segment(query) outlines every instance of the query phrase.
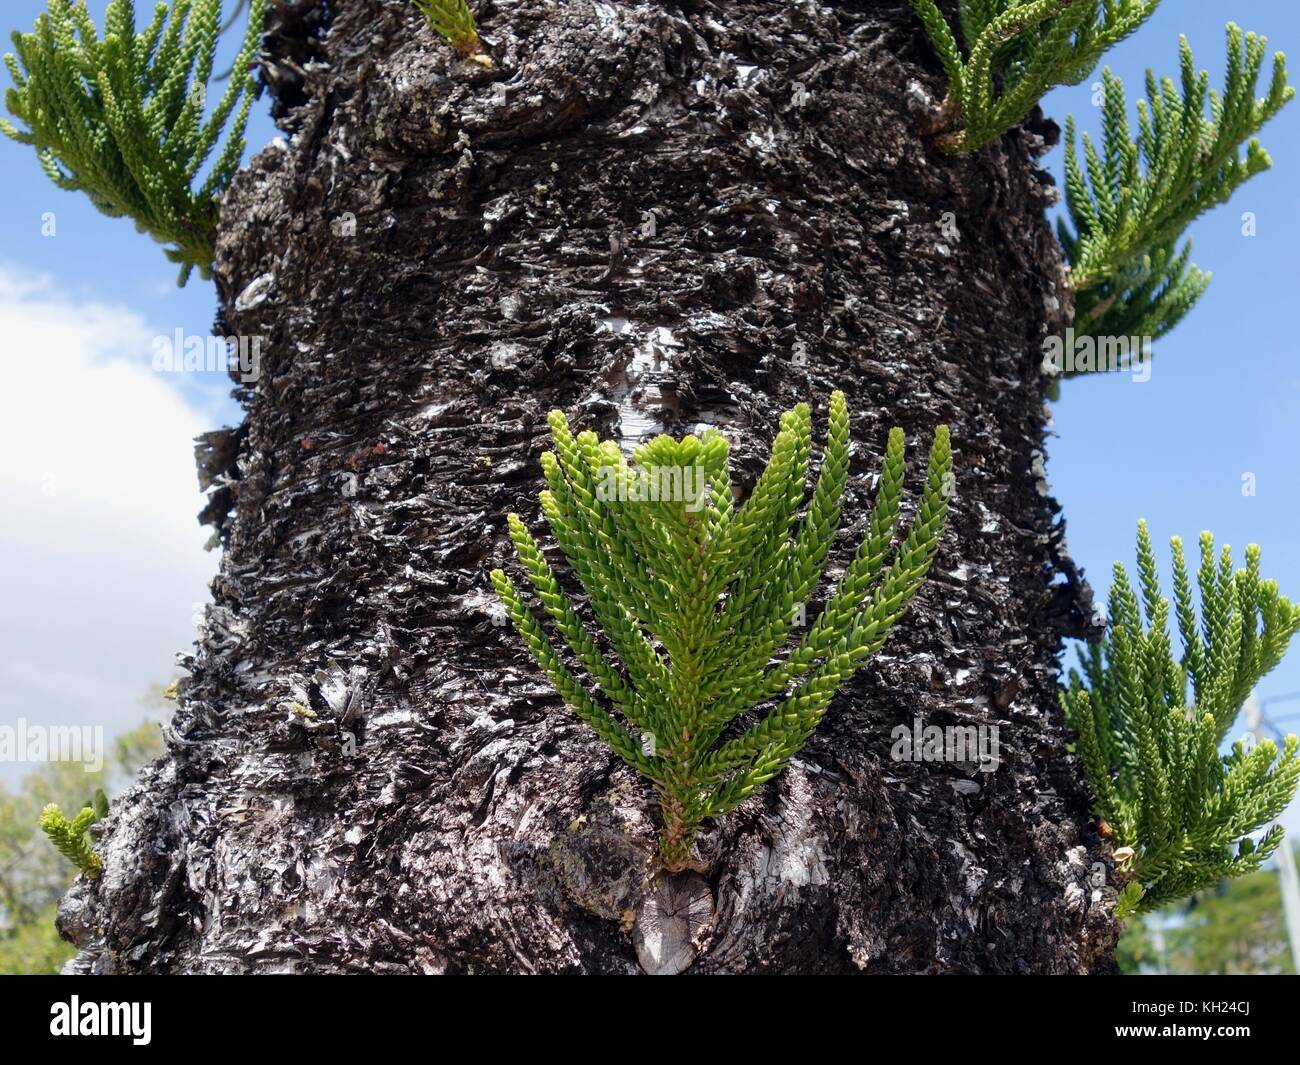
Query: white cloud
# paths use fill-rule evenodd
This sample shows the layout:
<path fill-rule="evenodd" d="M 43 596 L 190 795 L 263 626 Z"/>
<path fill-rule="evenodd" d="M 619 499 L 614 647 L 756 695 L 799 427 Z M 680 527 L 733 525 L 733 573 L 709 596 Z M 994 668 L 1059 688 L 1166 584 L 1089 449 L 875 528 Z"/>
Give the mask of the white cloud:
<path fill-rule="evenodd" d="M 203 505 L 194 466 L 192 437 L 214 426 L 213 416 L 189 406 L 172 377 L 151 371 L 148 355 L 155 330 L 129 309 L 74 301 L 57 293 L 46 280 L 21 278 L 13 269 L 0 266 L 0 334 L 4 371 L 0 403 L 0 723 L 22 716 L 34 724 L 101 724 L 111 732 L 136 724 L 145 713 L 136 698 L 172 675 L 174 654 L 193 642 L 193 605 L 208 598 L 206 583 L 216 568 L 217 556 L 202 551 L 208 534 L 194 518 Z M 13 782 L 16 767 L 0 765 L 0 778 Z"/>

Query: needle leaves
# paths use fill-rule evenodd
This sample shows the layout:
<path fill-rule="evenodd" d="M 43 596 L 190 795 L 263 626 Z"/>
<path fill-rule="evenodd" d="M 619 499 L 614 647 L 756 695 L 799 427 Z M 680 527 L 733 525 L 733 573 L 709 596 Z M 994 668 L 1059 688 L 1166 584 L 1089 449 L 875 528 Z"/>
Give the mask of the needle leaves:
<path fill-rule="evenodd" d="M 615 753 L 657 787 L 664 813 L 661 853 L 670 870 L 689 863 L 693 835 L 703 820 L 727 813 L 780 773 L 812 735 L 836 691 L 880 648 L 925 579 L 946 521 L 953 461 L 946 426 L 937 429 L 918 509 L 909 528 L 900 530 L 905 459 L 902 430 L 891 431 L 871 521 L 865 537 L 815 623 L 779 658 L 819 582 L 839 528 L 849 463 L 849 417 L 843 394 L 832 394 L 824 458 L 810 498 L 807 493 L 812 434 L 810 409 L 804 403 L 783 414 L 767 466 L 744 505 L 734 504 L 726 439 L 715 430 L 677 440 L 662 435 L 637 449 L 630 464 L 615 443 L 585 432 L 574 435 L 561 411 L 549 415 L 555 448 L 541 458 L 547 486 L 539 501 L 552 533 L 585 594 L 598 636 L 594 636 L 519 517 L 509 516 L 509 533 L 527 580 L 584 678 L 571 670 L 512 580 L 501 569 L 491 572 L 492 583 L 522 639 L 563 700 Z"/>

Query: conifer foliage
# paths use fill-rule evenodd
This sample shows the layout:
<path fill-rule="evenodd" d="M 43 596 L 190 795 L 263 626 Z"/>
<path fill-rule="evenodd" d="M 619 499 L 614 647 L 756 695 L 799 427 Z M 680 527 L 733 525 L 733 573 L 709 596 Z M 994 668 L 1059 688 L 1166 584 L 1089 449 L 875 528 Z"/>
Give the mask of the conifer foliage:
<path fill-rule="evenodd" d="M 1209 90 L 1207 72 L 1196 73 L 1190 46 L 1184 37 L 1180 46 L 1180 86 L 1147 70 L 1146 99 L 1138 103 L 1138 135 L 1131 140 L 1123 83 L 1107 69 L 1101 77 L 1102 136 L 1100 150 L 1084 133 L 1081 159 L 1072 115 L 1066 125 L 1066 191 L 1070 221 L 1058 221 L 1058 231 L 1072 268 L 1077 333 L 1111 337 L 1162 337 L 1184 317 L 1206 289 L 1210 277 L 1190 263 L 1190 244 L 1178 245 L 1188 225 L 1211 207 L 1225 202 L 1240 185 L 1272 164 L 1254 136 L 1295 94 L 1286 81 L 1285 56 L 1276 53 L 1267 95 L 1254 98 L 1267 40 L 1228 23 L 1227 79 L 1222 95 Z M 1152 16 L 1160 0 L 958 0 L 962 47 L 934 0 L 911 0 L 941 59 L 949 80 L 948 94 L 938 117 L 938 146 L 949 151 L 967 151 L 983 146 L 1020 122 L 1048 89 L 1087 77 L 1104 52 Z"/>
<path fill-rule="evenodd" d="M 464 57 L 472 56 L 480 50 L 475 18 L 465 0 L 415 0 L 416 5 L 425 15 L 431 26 L 443 41 Z"/>
<path fill-rule="evenodd" d="M 839 525 L 849 465 L 849 415 L 842 393 L 831 397 L 827 442 L 815 486 L 804 509 L 812 435 L 810 409 L 803 403 L 782 415 L 769 462 L 745 504 L 734 505 L 727 440 L 715 430 L 677 440 L 662 435 L 636 449 L 630 465 L 617 444 L 587 431 L 574 435 L 560 410 L 548 416 L 555 447 L 543 455 L 542 513 L 584 591 L 609 653 L 594 639 L 521 519 L 510 514 L 509 532 L 524 572 L 559 636 L 588 675 L 586 684 L 564 664 L 539 620 L 505 572 L 493 570 L 492 584 L 528 648 L 565 702 L 611 749 L 658 788 L 663 814 L 661 854 L 669 870 L 689 863 L 694 833 L 703 820 L 726 813 L 779 773 L 815 730 L 835 692 L 879 649 L 926 577 L 944 526 L 952 483 L 952 458 L 947 427 L 936 430 L 927 477 L 911 528 L 891 552 L 899 526 L 905 466 L 903 431 L 891 430 L 868 532 L 818 618 L 779 662 L 772 661 L 799 625 L 801 610 L 818 585 Z M 741 716 L 766 704 L 773 705 L 745 723 Z"/>
<path fill-rule="evenodd" d="M 1096 813 L 1111 827 L 1122 884 L 1117 916 L 1142 914 L 1228 878 L 1254 871 L 1278 846 L 1284 829 L 1274 824 L 1257 842 L 1249 837 L 1279 815 L 1294 796 L 1300 775 L 1297 737 L 1288 735 L 1281 750 L 1265 739 L 1252 749 L 1237 741 L 1226 757 L 1219 750 L 1254 685 L 1279 662 L 1300 624 L 1300 609 L 1278 593 L 1276 582 L 1260 579 L 1258 546 L 1247 547 L 1245 567 L 1234 570 L 1229 546 L 1217 554 L 1211 534 L 1201 534 L 1198 579 L 1201 608 L 1199 627 L 1193 604 L 1192 584 L 1180 539 L 1174 537 L 1174 615 L 1184 651 L 1175 661 L 1169 632 L 1170 602 L 1161 595 L 1154 553 L 1145 523 L 1138 523 L 1138 587 L 1135 591 L 1122 564 L 1115 563 L 1106 640 L 1087 649 L 1082 678 L 1076 670 L 1060 696 L 1066 716 L 1078 733 L 1078 749 L 1094 794 Z"/>
<path fill-rule="evenodd" d="M 958 0 L 960 41 L 934 0 L 910 0 L 940 57 L 950 84 L 940 117 L 947 130 L 936 142 L 945 151 L 969 151 L 984 146 L 1021 122 L 1046 92 L 1057 85 L 1078 83 L 1092 72 L 1103 53 L 1141 26 L 1155 11 L 1161 0 Z"/>
<path fill-rule="evenodd" d="M 1176 254 L 1174 248 L 1189 224 L 1210 208 L 1226 202 L 1239 186 L 1272 164 L 1254 134 L 1295 96 L 1287 81 L 1284 55 L 1274 54 L 1270 84 L 1263 99 L 1254 96 L 1266 49 L 1266 39 L 1227 25 L 1227 78 L 1222 95 L 1210 90 L 1208 72 L 1197 73 L 1188 40 L 1180 39 L 1180 83 L 1146 72 L 1146 98 L 1137 104 L 1138 133 L 1131 139 L 1123 83 L 1107 69 L 1102 76 L 1102 143 L 1100 151 L 1085 132 L 1081 160 L 1072 115 L 1066 125 L 1066 199 L 1072 226 L 1061 219 L 1057 227 L 1071 264 L 1078 329 L 1098 335 L 1163 335 L 1184 316 L 1205 289 L 1209 277 L 1188 264 L 1189 246 Z"/>
<path fill-rule="evenodd" d="M 212 263 L 218 201 L 237 169 L 244 147 L 244 132 L 255 90 L 250 70 L 260 38 L 265 0 L 251 0 L 247 28 L 226 90 L 205 118 L 207 95 L 220 28 L 222 0 L 173 0 L 159 3 L 148 26 L 138 33 L 133 0 L 111 0 L 106 10 L 102 40 L 83 0 L 50 0 L 31 33 L 13 35 L 15 52 L 4 57 L 14 84 L 5 96 L 8 109 L 26 128 L 0 119 L 0 130 L 13 139 L 33 146 L 47 175 L 61 188 L 84 191 L 100 211 L 112 217 L 130 216 L 139 229 L 165 245 L 168 258 L 180 264 L 182 285 L 194 267 L 207 277 Z M 215 150 L 218 154 L 201 183 L 199 172 Z"/>
<path fill-rule="evenodd" d="M 44 808 L 39 820 L 40 827 L 58 851 L 79 868 L 82 873 L 93 879 L 101 875 L 103 868 L 101 857 L 93 850 L 88 833 L 89 828 L 107 814 L 107 799 L 102 791 L 97 791 L 94 802 L 86 804 L 78 814 L 70 820 L 62 812 L 58 805 L 51 803 Z"/>

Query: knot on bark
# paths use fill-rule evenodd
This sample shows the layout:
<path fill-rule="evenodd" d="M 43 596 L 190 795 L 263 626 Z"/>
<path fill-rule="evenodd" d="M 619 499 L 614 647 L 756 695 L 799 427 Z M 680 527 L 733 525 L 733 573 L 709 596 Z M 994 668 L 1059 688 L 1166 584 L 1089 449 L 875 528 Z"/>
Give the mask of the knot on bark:
<path fill-rule="evenodd" d="M 576 906 L 600 918 L 617 921 L 626 932 L 631 929 L 637 902 L 646 892 L 654 858 L 654 827 L 640 807 L 622 802 L 618 791 L 595 801 L 560 834 L 555 837 L 548 851 L 549 863 L 567 899 Z"/>
<path fill-rule="evenodd" d="M 708 884 L 697 874 L 688 872 L 658 876 L 637 908 L 635 920 L 635 940 L 638 962 L 646 973 L 652 975 L 676 975 L 686 971 L 698 955 L 702 942 L 712 927 L 715 910 L 713 894 Z"/>

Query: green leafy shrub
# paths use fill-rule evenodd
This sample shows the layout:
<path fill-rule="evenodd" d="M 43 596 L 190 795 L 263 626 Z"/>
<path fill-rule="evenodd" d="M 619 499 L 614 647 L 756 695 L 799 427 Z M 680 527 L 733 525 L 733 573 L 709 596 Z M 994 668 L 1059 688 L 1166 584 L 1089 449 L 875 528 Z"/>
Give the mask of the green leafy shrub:
<path fill-rule="evenodd" d="M 0 132 L 35 148 L 45 173 L 61 188 L 84 191 L 99 210 L 112 217 L 130 216 L 139 229 L 165 245 L 168 258 L 181 265 L 181 285 L 195 267 L 206 277 L 212 263 L 219 198 L 237 170 L 245 144 L 243 136 L 256 86 L 249 71 L 260 37 L 265 0 L 252 0 L 247 29 L 227 88 L 210 115 L 204 118 L 220 24 L 222 0 L 175 0 L 159 3 L 147 28 L 137 34 L 133 0 L 111 0 L 106 10 L 102 40 L 83 0 L 51 0 L 30 34 L 13 34 L 15 52 L 4 57 L 15 86 L 6 93 L 7 108 L 27 129 L 0 119 Z M 205 180 L 195 188 L 200 172 L 229 123 L 228 133 Z"/>
<path fill-rule="evenodd" d="M 899 519 L 904 473 L 904 434 L 895 428 L 889 438 L 870 528 L 819 618 L 779 663 L 771 661 L 798 623 L 798 615 L 817 587 L 839 524 L 849 460 L 849 419 L 843 395 L 832 395 L 824 459 L 802 523 L 796 521 L 805 497 L 811 447 L 811 413 L 804 403 L 783 414 L 767 467 L 744 506 L 734 506 L 726 439 L 714 429 L 678 441 L 663 435 L 638 448 L 630 465 L 614 441 L 600 442 L 590 430 L 574 436 L 560 410 L 548 416 L 556 449 L 541 457 L 547 487 L 540 506 L 561 549 L 584 589 L 611 654 L 594 639 L 519 517 L 509 515 L 509 533 L 533 590 L 603 701 L 560 660 L 539 620 L 501 569 L 491 572 L 492 584 L 529 649 L 563 699 L 621 758 L 656 785 L 663 810 L 662 855 L 670 870 L 689 862 L 694 833 L 703 820 L 728 812 L 777 774 L 810 738 L 835 692 L 878 650 L 926 577 L 946 520 L 952 463 L 947 427 L 937 430 L 915 522 L 889 559 Z M 748 711 L 774 701 L 773 707 L 743 730 L 737 720 Z"/>
<path fill-rule="evenodd" d="M 1057 85 L 1078 83 L 1090 74 L 1104 52 L 1140 27 L 1155 11 L 1161 0 L 959 0 L 958 9 L 962 45 L 934 0 L 910 0 L 940 57 L 950 84 L 939 119 L 946 130 L 936 143 L 946 151 L 969 151 L 984 146 L 1021 122 L 1046 92 Z"/>
<path fill-rule="evenodd" d="M 462 56 L 469 57 L 479 52 L 480 48 L 475 18 L 465 0 L 415 0 L 416 6 L 424 13 L 435 32 Z"/>
<path fill-rule="evenodd" d="M 1248 837 L 1282 813 L 1294 795 L 1300 775 L 1297 737 L 1288 735 L 1281 751 L 1268 739 L 1249 750 L 1239 741 L 1225 757 L 1218 751 L 1254 684 L 1279 662 L 1300 624 L 1300 609 L 1278 593 L 1276 583 L 1259 578 L 1259 547 L 1247 547 L 1245 567 L 1234 571 L 1228 546 L 1217 557 L 1212 535 L 1201 534 L 1198 579 L 1202 621 L 1198 628 L 1181 540 L 1174 538 L 1174 611 L 1183 647 L 1181 660 L 1174 660 L 1169 632 L 1170 604 L 1161 594 L 1149 533 L 1143 521 L 1138 529 L 1138 564 L 1141 605 L 1122 564 L 1115 563 L 1106 640 L 1087 649 L 1083 678 L 1074 670 L 1060 698 L 1068 720 L 1078 732 L 1078 749 L 1094 795 L 1096 813 L 1111 827 L 1122 888 L 1117 912 L 1120 917 L 1144 913 L 1228 878 L 1253 871 L 1274 852 L 1282 837 L 1283 827 L 1274 824 L 1257 843 Z"/>
<path fill-rule="evenodd" d="M 1131 140 L 1123 83 L 1107 69 L 1102 76 L 1102 150 L 1084 133 L 1082 159 L 1077 149 L 1073 116 L 1066 123 L 1066 200 L 1073 229 L 1062 218 L 1057 226 L 1071 265 L 1078 331 L 1110 336 L 1163 335 L 1185 315 L 1207 286 L 1208 276 L 1188 265 L 1189 247 L 1175 255 L 1174 248 L 1189 224 L 1210 208 L 1226 202 L 1239 186 L 1272 164 L 1254 134 L 1294 97 L 1281 52 L 1275 55 L 1267 96 L 1257 100 L 1254 95 L 1266 48 L 1266 39 L 1227 25 L 1227 77 L 1222 96 L 1208 89 L 1209 74 L 1196 71 L 1187 38 L 1180 39 L 1180 86 L 1147 70 L 1146 99 L 1137 102 L 1138 135 Z"/>

